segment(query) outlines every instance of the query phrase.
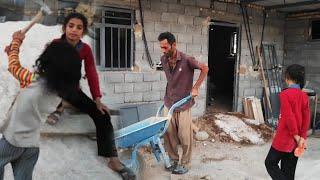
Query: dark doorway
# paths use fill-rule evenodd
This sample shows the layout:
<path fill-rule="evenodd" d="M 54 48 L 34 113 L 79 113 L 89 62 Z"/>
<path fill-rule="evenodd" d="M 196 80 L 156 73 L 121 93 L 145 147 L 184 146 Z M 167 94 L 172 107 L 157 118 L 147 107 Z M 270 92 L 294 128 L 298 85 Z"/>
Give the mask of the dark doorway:
<path fill-rule="evenodd" d="M 208 75 L 208 111 L 213 112 L 228 112 L 233 110 L 234 89 L 235 79 L 235 68 L 237 60 L 238 50 L 238 46 L 239 28 L 234 24 L 227 23 L 223 22 L 213 22 L 209 27 L 209 44 L 208 63 L 210 69 Z"/>

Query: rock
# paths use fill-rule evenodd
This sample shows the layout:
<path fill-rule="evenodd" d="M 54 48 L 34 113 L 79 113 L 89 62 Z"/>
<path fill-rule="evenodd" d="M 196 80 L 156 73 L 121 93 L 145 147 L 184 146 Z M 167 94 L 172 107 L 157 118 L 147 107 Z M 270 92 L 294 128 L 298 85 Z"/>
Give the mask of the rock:
<path fill-rule="evenodd" d="M 215 139 L 212 139 L 211 142 L 214 143 L 215 141 Z"/>
<path fill-rule="evenodd" d="M 209 136 L 207 132 L 203 131 L 199 131 L 198 133 L 197 131 L 195 138 L 197 139 L 195 140 L 202 141 L 203 141 L 209 138 Z"/>

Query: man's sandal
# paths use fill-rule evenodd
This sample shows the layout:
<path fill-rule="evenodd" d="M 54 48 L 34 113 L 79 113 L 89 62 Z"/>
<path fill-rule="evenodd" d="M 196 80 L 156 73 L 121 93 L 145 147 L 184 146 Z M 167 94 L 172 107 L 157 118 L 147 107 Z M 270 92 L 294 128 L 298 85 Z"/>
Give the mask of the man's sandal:
<path fill-rule="evenodd" d="M 120 170 L 116 171 L 122 178 L 124 180 L 136 180 L 136 176 L 133 171 L 124 165 L 123 165 L 124 167 Z"/>
<path fill-rule="evenodd" d="M 51 125 L 55 125 L 61 118 L 61 116 L 62 112 L 56 111 L 53 112 L 49 115 L 48 116 L 46 122 Z"/>

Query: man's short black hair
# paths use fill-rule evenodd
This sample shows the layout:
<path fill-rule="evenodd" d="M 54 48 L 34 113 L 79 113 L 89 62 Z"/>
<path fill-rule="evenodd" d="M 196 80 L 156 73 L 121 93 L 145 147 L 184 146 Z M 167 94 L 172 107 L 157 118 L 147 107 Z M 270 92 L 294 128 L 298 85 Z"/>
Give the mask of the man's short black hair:
<path fill-rule="evenodd" d="M 300 85 L 301 88 L 303 88 L 305 84 L 305 67 L 297 64 L 293 64 L 288 66 L 285 72 L 285 75 L 286 79 L 289 79 Z"/>
<path fill-rule="evenodd" d="M 176 42 L 175 36 L 171 33 L 169 32 L 165 32 L 161 33 L 158 37 L 158 41 L 162 41 L 166 39 L 167 39 L 168 43 L 171 45 Z"/>

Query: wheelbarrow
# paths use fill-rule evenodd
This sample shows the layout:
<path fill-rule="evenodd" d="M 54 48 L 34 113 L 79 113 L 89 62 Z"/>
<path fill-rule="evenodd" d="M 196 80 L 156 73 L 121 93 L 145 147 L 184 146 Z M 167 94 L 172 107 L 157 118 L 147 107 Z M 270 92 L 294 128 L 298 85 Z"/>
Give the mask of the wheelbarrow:
<path fill-rule="evenodd" d="M 165 117 L 160 116 L 161 111 L 162 111 L 164 107 L 163 103 L 158 109 L 155 117 L 151 117 L 116 131 L 114 132 L 116 146 L 119 148 L 128 149 L 128 147 L 131 151 L 131 158 L 124 160 L 125 165 L 133 170 L 133 171 L 138 172 L 139 166 L 139 162 L 137 158 L 137 152 L 139 148 L 146 145 L 150 145 L 153 154 L 158 162 L 160 162 L 162 158 L 166 167 L 170 167 L 171 166 L 169 158 L 165 151 L 160 139 L 165 133 L 169 125 L 169 123 L 175 109 L 179 107 L 189 101 L 193 97 L 190 95 L 177 102 L 170 108 L 167 116 Z"/>

